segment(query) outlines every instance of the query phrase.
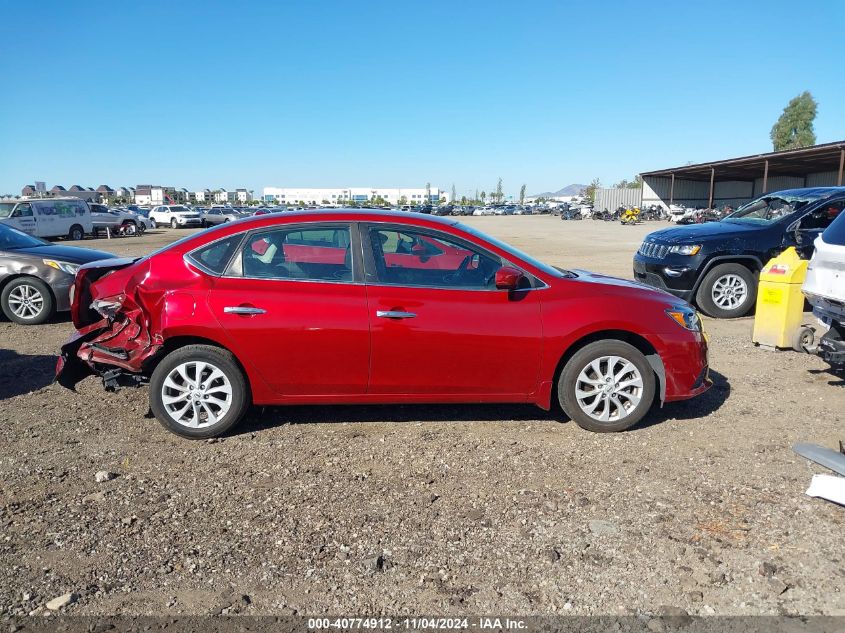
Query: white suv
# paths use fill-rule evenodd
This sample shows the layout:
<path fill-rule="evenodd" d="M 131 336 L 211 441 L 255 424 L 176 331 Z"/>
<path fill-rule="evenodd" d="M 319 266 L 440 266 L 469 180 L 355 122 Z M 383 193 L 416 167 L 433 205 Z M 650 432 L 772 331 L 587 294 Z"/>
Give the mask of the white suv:
<path fill-rule="evenodd" d="M 170 226 L 171 228 L 188 227 L 200 227 L 202 223 L 200 214 L 182 205 L 163 205 L 154 207 L 148 215 L 153 228 L 164 226 Z"/>

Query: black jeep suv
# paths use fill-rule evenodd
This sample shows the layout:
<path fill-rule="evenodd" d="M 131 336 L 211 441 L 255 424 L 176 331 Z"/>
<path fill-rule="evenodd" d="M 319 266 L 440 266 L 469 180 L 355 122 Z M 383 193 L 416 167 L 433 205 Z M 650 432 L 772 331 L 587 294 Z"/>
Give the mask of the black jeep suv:
<path fill-rule="evenodd" d="M 731 318 L 745 315 L 755 306 L 758 274 L 766 262 L 790 246 L 795 246 L 802 257 L 810 259 L 814 240 L 845 207 L 845 187 L 821 187 L 787 190 L 766 194 L 746 204 L 720 221 L 662 229 L 648 235 L 633 259 L 634 276 L 637 280 L 665 290 L 696 305 L 708 315 L 719 318 Z"/>

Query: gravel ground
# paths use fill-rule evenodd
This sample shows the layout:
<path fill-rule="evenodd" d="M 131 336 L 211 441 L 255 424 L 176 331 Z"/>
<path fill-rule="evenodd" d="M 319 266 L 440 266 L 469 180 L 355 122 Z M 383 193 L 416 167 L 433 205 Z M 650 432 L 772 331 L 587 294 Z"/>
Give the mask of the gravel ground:
<path fill-rule="evenodd" d="M 756 349 L 750 342 L 751 319 L 707 323 L 716 386 L 702 397 L 655 412 L 648 423 L 622 434 L 598 436 L 531 406 L 392 406 L 268 408 L 254 411 L 233 434 L 219 441 L 189 442 L 167 433 L 149 416 L 145 389 L 107 393 L 90 377 L 74 393 L 50 384 L 55 354 L 73 328 L 61 315 L 51 324 L 28 328 L 0 321 L 0 616 L 47 612 L 49 600 L 71 593 L 53 606 L 69 614 L 415 614 L 552 613 L 845 614 L 845 508 L 803 495 L 813 473 L 825 471 L 791 453 L 794 441 L 810 441 L 833 447 L 843 435 L 844 382 L 815 357 Z M 562 222 L 552 217 L 491 217 L 466 220 L 550 262 L 630 277 L 630 258 L 644 235 L 659 224 L 630 227 L 601 222 Z M 160 229 L 140 238 L 88 241 L 83 244 L 122 254 L 141 254 L 186 233 Z"/>

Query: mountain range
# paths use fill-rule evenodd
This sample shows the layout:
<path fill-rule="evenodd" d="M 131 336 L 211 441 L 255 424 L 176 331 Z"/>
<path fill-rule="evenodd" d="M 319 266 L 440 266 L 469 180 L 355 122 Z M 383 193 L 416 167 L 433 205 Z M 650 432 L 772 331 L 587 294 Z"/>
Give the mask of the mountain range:
<path fill-rule="evenodd" d="M 544 192 L 537 194 L 535 194 L 531 197 L 538 197 L 551 198 L 561 196 L 573 196 L 581 194 L 582 192 L 587 186 L 582 184 L 571 184 L 562 188 L 555 192 Z"/>

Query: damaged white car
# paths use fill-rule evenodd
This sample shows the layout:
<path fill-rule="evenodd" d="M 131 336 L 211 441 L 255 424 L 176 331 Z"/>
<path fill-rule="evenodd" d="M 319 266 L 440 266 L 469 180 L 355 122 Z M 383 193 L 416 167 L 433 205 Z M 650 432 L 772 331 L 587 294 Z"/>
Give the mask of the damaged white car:
<path fill-rule="evenodd" d="M 845 368 L 845 213 L 838 213 L 838 217 L 829 226 L 814 242 L 815 250 L 809 265 L 802 291 L 813 306 L 813 313 L 828 330 L 820 339 L 816 351 L 825 361 L 837 368 Z"/>

